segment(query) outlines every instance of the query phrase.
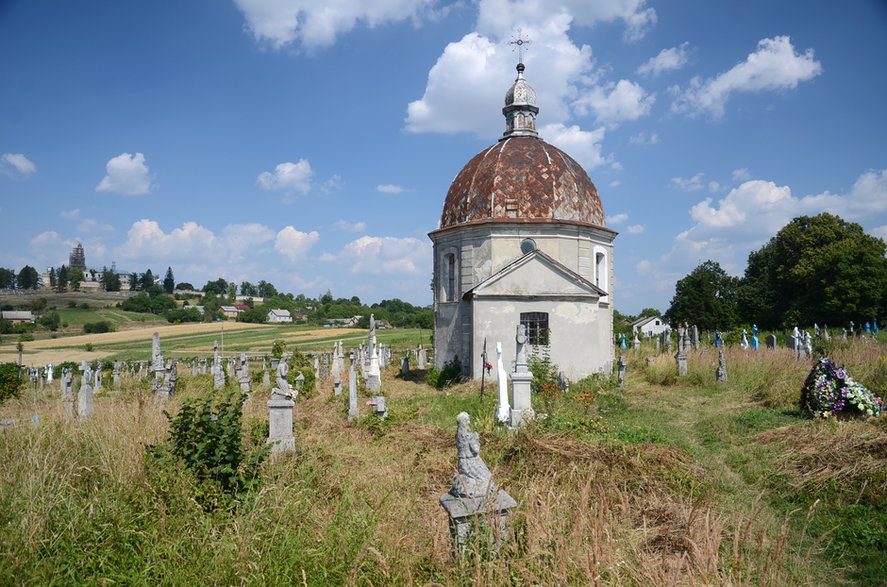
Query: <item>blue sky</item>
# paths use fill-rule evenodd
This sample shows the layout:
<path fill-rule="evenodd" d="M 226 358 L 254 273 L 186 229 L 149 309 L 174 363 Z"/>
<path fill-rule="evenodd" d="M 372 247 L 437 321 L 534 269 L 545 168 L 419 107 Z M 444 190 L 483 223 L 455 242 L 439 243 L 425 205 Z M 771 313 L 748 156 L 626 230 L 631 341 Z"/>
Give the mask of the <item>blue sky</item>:
<path fill-rule="evenodd" d="M 427 233 L 436 228 L 449 183 L 470 157 L 498 139 L 505 127 L 500 108 L 518 57 L 509 43 L 519 28 L 533 41 L 525 55 L 526 77 L 539 94 L 541 136 L 581 161 L 599 189 L 610 227 L 620 232 L 615 244 L 615 307 L 624 313 L 667 308 L 676 282 L 706 258 L 740 276 L 748 256 L 794 216 L 828 211 L 863 225 L 867 232 L 887 239 L 887 8 L 883 1 L 799 1 L 487 0 L 450 2 L 426 0 L 298 0 L 84 1 L 5 0 L 0 8 L 0 265 L 11 268 L 59 266 L 77 242 L 85 244 L 88 265 L 159 274 L 171 265 L 178 280 L 200 285 L 211 279 L 270 281 L 282 290 L 314 296 L 326 291 L 371 302 L 396 297 L 418 304 L 430 304 L 431 248 Z"/>

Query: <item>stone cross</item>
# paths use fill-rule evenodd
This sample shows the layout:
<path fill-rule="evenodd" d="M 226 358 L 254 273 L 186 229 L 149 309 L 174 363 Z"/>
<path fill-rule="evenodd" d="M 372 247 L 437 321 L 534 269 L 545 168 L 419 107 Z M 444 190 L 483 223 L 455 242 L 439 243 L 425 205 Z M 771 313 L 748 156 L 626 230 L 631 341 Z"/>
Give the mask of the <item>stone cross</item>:
<path fill-rule="evenodd" d="M 723 351 L 724 350 L 719 349 L 718 354 L 718 366 L 716 370 L 716 378 L 717 382 L 722 383 L 727 383 L 727 373 L 725 357 Z"/>
<path fill-rule="evenodd" d="M 534 376 L 528 369 L 527 362 L 527 348 L 528 344 L 527 329 L 526 324 L 518 324 L 516 328 L 516 356 L 515 371 L 511 374 L 512 390 L 512 404 L 510 412 L 510 428 L 518 428 L 526 422 L 533 420 L 535 416 L 532 406 L 531 397 L 531 387 Z"/>
<path fill-rule="evenodd" d="M 87 364 L 81 379 L 80 388 L 78 394 L 78 418 L 83 419 L 89 419 L 93 413 L 93 390 L 92 386 L 93 372 Z"/>
<path fill-rule="evenodd" d="M 498 388 L 498 401 L 497 418 L 500 423 L 508 422 L 510 418 L 510 409 L 508 395 L 507 375 L 504 366 L 502 358 L 502 349 L 501 342 L 496 343 L 497 366 Z"/>

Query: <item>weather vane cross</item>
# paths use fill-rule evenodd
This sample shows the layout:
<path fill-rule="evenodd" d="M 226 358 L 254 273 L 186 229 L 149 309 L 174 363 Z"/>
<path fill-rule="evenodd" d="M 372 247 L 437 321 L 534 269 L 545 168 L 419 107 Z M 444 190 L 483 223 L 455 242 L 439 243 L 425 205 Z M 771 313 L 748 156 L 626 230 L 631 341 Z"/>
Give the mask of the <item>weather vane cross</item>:
<path fill-rule="evenodd" d="M 522 38 L 522 29 L 518 27 L 517 32 L 517 38 L 510 41 L 508 44 L 515 45 L 519 53 L 519 62 L 522 63 L 523 61 L 522 54 L 525 45 L 529 45 L 533 42 L 528 38 Z"/>

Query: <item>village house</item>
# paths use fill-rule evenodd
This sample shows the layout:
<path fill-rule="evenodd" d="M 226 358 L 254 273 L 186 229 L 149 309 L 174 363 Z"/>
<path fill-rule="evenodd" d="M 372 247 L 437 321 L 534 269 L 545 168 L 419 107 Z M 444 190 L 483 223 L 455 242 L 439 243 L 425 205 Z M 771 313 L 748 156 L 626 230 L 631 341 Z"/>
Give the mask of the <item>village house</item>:
<path fill-rule="evenodd" d="M 31 323 L 35 323 L 35 317 L 31 311 L 2 311 L 0 314 L 0 318 L 13 324 Z"/>
<path fill-rule="evenodd" d="M 289 311 L 285 309 L 273 309 L 268 312 L 267 316 L 266 321 L 270 323 L 292 323 L 293 318 Z"/>

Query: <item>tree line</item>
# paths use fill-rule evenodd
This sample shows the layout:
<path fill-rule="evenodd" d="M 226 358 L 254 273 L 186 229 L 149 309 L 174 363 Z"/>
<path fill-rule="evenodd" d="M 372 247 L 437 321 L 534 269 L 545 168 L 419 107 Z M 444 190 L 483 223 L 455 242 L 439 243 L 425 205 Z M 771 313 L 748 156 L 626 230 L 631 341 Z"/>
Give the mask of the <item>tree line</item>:
<path fill-rule="evenodd" d="M 881 239 L 865 233 L 861 225 L 846 221 L 835 215 L 824 213 L 814 216 L 796 217 L 758 250 L 750 253 L 744 275 L 740 277 L 730 276 L 716 261 L 706 260 L 677 283 L 674 297 L 664 317 L 672 324 L 687 322 L 705 329 L 726 329 L 753 324 L 771 330 L 818 324 L 845 326 L 852 320 L 858 324 L 887 316 L 887 244 Z"/>

